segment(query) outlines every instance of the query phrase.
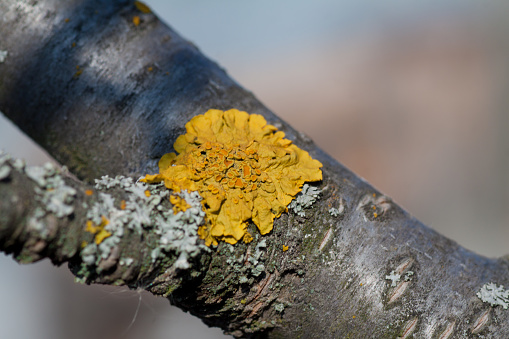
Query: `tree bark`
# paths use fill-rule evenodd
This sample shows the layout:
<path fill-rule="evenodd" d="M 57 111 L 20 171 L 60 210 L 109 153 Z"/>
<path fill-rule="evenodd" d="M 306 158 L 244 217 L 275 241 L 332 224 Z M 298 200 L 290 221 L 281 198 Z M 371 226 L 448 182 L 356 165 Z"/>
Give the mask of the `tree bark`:
<path fill-rule="evenodd" d="M 57 264 L 68 261 L 72 271 L 88 283 L 123 284 L 168 297 L 172 303 L 198 316 L 211 326 L 218 326 L 237 337 L 304 338 L 406 338 L 412 336 L 422 338 L 509 337 L 509 311 L 483 302 L 475 295 L 485 283 L 509 285 L 508 263 L 506 259 L 488 259 L 467 250 L 425 226 L 318 148 L 304 135 L 296 131 L 266 108 L 250 93 L 231 80 L 224 71 L 152 14 L 139 10 L 132 1 L 117 0 L 27 1 L 3 0 L 0 4 L 0 50 L 9 52 L 0 66 L 0 110 L 77 177 L 60 173 L 65 186 L 76 190 L 68 203 L 74 210 L 69 214 L 46 213 L 41 221 L 48 232 L 44 239 L 29 226 L 36 209 L 46 205 L 33 194 L 38 185 L 25 169 L 10 160 L 3 165 L 9 173 L 0 183 L 0 248 L 21 262 L 31 262 L 47 257 Z M 157 159 L 170 151 L 177 136 L 183 133 L 185 122 L 211 108 L 224 109 L 233 108 L 262 115 L 295 143 L 323 163 L 323 181 L 317 185 L 322 191 L 321 197 L 302 217 L 290 211 L 277 219 L 270 234 L 257 237 L 253 243 L 232 246 L 222 243 L 210 252 L 204 251 L 190 260 L 191 268 L 176 268 L 177 253 L 168 252 L 168 259 L 151 262 L 151 252 L 158 237 L 147 228 L 141 233 L 127 232 L 112 255 L 83 276 L 82 242 L 93 242 L 93 235 L 85 231 L 88 209 L 100 196 L 89 183 L 103 175 L 123 175 L 133 177 L 157 172 Z M 119 201 L 129 199 L 131 192 L 118 187 L 109 192 Z M 126 253 L 135 258 L 132 267 L 121 263 Z M 328 212 L 332 206 L 342 211 L 337 217 Z"/>

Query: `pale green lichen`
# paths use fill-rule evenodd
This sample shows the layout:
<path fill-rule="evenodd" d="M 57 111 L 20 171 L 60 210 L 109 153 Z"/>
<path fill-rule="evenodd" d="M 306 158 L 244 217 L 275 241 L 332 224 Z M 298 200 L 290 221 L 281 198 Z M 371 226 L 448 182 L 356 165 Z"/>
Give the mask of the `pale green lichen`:
<path fill-rule="evenodd" d="M 201 201 L 202 199 L 198 192 L 189 192 L 183 189 L 180 193 L 176 193 L 191 206 L 184 211 L 181 211 L 175 214 L 173 210 L 161 212 L 166 218 L 166 222 L 159 223 L 159 229 L 161 236 L 159 240 L 159 248 L 164 252 L 175 251 L 179 256 L 175 264 L 176 268 L 185 269 L 189 267 L 188 258 L 197 256 L 201 250 L 208 250 L 208 248 L 200 242 L 198 235 L 198 227 L 205 222 L 205 213 L 202 208 Z"/>
<path fill-rule="evenodd" d="M 0 166 L 0 181 L 7 179 L 9 177 L 11 170 L 10 166 L 6 165 L 2 165 L 4 166 Z"/>
<path fill-rule="evenodd" d="M 47 208 L 52 208 L 44 204 L 44 208 L 37 206 L 32 214 L 28 217 L 27 228 L 31 233 L 36 234 L 41 239 L 45 240 L 48 236 L 50 232 L 42 221 L 42 219 L 47 213 Z M 7 153 L 0 149 L 0 180 L 7 179 L 11 172 L 11 166 L 16 170 L 23 171 L 25 166 L 23 161 L 19 159 L 14 159 Z M 39 173 L 36 183 L 44 188 L 48 184 L 46 176 L 56 175 L 56 171 L 49 171 L 43 167 L 36 167 L 38 169 L 34 171 Z M 39 201 L 48 199 L 43 199 L 39 196 L 41 191 L 38 187 L 37 189 L 39 193 L 37 197 Z M 27 168 L 28 171 L 27 176 L 29 176 L 28 173 L 32 173 L 35 169 L 31 168 Z"/>
<path fill-rule="evenodd" d="M 46 214 L 46 212 L 41 208 L 40 207 L 36 207 L 33 214 L 30 217 L 27 224 L 28 228 L 28 230 L 37 233 L 42 240 L 47 239 L 48 236 L 50 232 L 49 231 L 46 227 L 46 226 L 43 221 L 42 223 L 42 219 Z"/>
<path fill-rule="evenodd" d="M 391 286 L 394 287 L 395 287 L 400 280 L 401 279 L 401 275 L 396 273 L 395 271 L 391 271 L 389 275 L 386 275 L 385 279 L 387 280 L 391 280 L 392 281 Z"/>
<path fill-rule="evenodd" d="M 112 178 L 107 175 L 106 176 L 102 176 L 101 179 L 95 179 L 95 188 L 103 190 L 112 188 L 117 187 L 125 188 L 130 187 L 134 184 L 132 178 L 128 177 L 121 176 L 117 176 L 114 178 Z"/>
<path fill-rule="evenodd" d="M 319 198 L 320 193 L 321 195 L 321 190 L 313 186 L 307 185 L 309 184 L 304 184 L 300 193 L 296 197 L 288 206 L 288 208 L 293 210 L 298 216 L 304 217 L 305 213 L 304 208 L 310 208 Z"/>
<path fill-rule="evenodd" d="M 16 159 L 12 162 L 12 166 L 19 171 L 25 170 L 24 169 L 26 165 L 25 161 L 22 159 L 18 159 L 20 158 Z"/>
<path fill-rule="evenodd" d="M 274 303 L 274 308 L 277 312 L 282 313 L 284 311 L 285 305 L 282 303 L 276 303 L 275 305 Z"/>
<path fill-rule="evenodd" d="M 134 259 L 129 257 L 124 258 L 120 259 L 119 264 L 119 265 L 124 266 L 125 266 L 129 267 L 134 261 Z"/>
<path fill-rule="evenodd" d="M 503 285 L 498 286 L 493 283 L 488 283 L 483 285 L 477 295 L 482 301 L 488 303 L 492 306 L 497 306 L 497 305 L 501 306 L 505 309 L 508 309 L 509 305 L 509 290 L 505 290 Z"/>
<path fill-rule="evenodd" d="M 6 50 L 0 50 L 0 63 L 3 63 L 6 59 L 8 55 L 8 51 Z"/>
<path fill-rule="evenodd" d="M 4 153 L 4 151 L 0 149 L 0 181 L 7 179 L 10 176 L 11 168 L 9 165 L 9 163 L 11 159 L 10 155 L 6 153 Z"/>
<path fill-rule="evenodd" d="M 335 217 L 339 216 L 340 212 L 339 213 L 339 209 L 333 207 L 328 210 L 328 211 L 331 216 Z"/>
<path fill-rule="evenodd" d="M 174 266 L 180 269 L 189 269 L 189 259 L 196 256 L 203 250 L 209 249 L 199 241 L 197 231 L 199 226 L 203 224 L 205 215 L 201 205 L 201 198 L 198 193 L 190 193 L 184 190 L 174 194 L 187 202 L 189 208 L 176 213 L 171 209 L 162 208 L 161 203 L 165 201 L 169 202 L 170 191 L 164 188 L 163 184 L 153 184 L 149 185 L 141 182 L 134 183 L 132 179 L 121 176 L 113 178 L 104 176 L 96 182 L 96 189 L 105 190 L 117 187 L 123 189 L 129 193 L 129 199 L 125 202 L 116 203 L 114 196 L 104 193 L 99 193 L 99 201 L 94 204 L 87 213 L 87 217 L 92 224 L 87 227 L 95 236 L 95 241 L 85 246 L 81 253 L 83 261 L 89 266 L 100 265 L 101 260 L 108 258 L 114 249 L 120 242 L 126 227 L 140 235 L 144 232 L 153 232 L 159 236 L 157 245 L 151 252 L 152 261 L 165 258 L 170 252 L 178 256 Z M 131 264 L 129 260 L 123 259 L 122 263 L 126 265 Z M 103 235 L 98 239 L 99 234 Z"/>
<path fill-rule="evenodd" d="M 233 255 L 228 258 L 225 262 L 229 265 L 230 269 L 237 273 L 239 276 L 238 280 L 240 284 L 248 283 L 252 282 L 253 277 L 257 277 L 261 275 L 266 269 L 265 265 L 261 260 L 267 246 L 266 239 L 263 239 L 257 243 L 253 251 L 248 255 L 247 264 L 245 262 L 245 257 L 242 255 L 237 256 Z M 230 251 L 233 254 L 234 247 L 228 244 L 226 246 Z M 258 240 L 258 234 L 254 237 Z"/>
<path fill-rule="evenodd" d="M 256 265 L 258 264 L 258 261 L 263 253 L 262 248 L 267 248 L 266 239 L 262 239 L 255 247 L 255 251 L 250 257 L 248 260 L 251 264 Z"/>
<path fill-rule="evenodd" d="M 55 215 L 59 218 L 70 216 L 74 210 L 73 204 L 75 195 L 77 193 L 75 189 L 66 185 L 64 180 L 60 174 L 60 170 L 52 163 L 47 163 L 42 166 L 34 166 L 26 167 L 25 170 L 26 175 L 38 185 L 34 189 L 36 193 L 36 199 L 41 202 L 46 211 Z"/>

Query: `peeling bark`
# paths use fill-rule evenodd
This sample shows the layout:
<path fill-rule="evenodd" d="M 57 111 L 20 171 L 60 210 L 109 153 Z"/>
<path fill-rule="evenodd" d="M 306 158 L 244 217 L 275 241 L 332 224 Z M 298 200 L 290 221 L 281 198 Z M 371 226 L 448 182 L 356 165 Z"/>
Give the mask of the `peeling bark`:
<path fill-rule="evenodd" d="M 79 276 L 82 259 L 80 248 L 82 241 L 91 241 L 92 235 L 84 231 L 87 209 L 82 203 L 95 199 L 84 194 L 88 183 L 102 175 L 124 175 L 134 177 L 157 171 L 157 160 L 165 153 L 172 151 L 172 144 L 190 118 L 211 108 L 224 109 L 234 108 L 263 115 L 269 122 L 285 132 L 287 137 L 324 164 L 321 199 L 302 216 L 289 212 L 276 220 L 273 231 L 250 244 L 220 245 L 210 253 L 205 252 L 193 261 L 190 270 L 174 269 L 175 257 L 150 265 L 151 234 L 127 234 L 104 269 L 87 276 L 87 283 L 125 284 L 131 287 L 142 287 L 155 294 L 167 296 L 172 303 L 200 317 L 207 324 L 220 327 L 237 337 L 324 338 L 372 338 L 417 337 L 422 338 L 509 337 L 509 311 L 482 302 L 475 294 L 487 282 L 509 286 L 508 262 L 504 259 L 488 259 L 470 252 L 422 224 L 315 146 L 307 137 L 296 131 L 266 108 L 252 95 L 229 78 L 225 72 L 151 13 L 141 13 L 131 1 L 6 1 L 0 2 L 0 50 L 9 51 L 0 65 L 0 110 L 80 179 L 65 178 L 66 184 L 76 189 L 73 214 L 60 218 L 48 214 L 46 222 L 53 231 L 43 244 L 28 228 L 28 220 L 40 203 L 34 196 L 35 183 L 9 163 L 10 175 L 0 182 L 0 248 L 22 263 L 47 257 L 57 264 L 68 261 L 73 272 Z M 119 263 L 127 251 L 138 254 L 131 270 Z M 399 281 L 386 279 L 392 272 L 401 276 Z M 129 193 L 119 190 L 113 194 L 120 199 Z M 133 16 L 140 16 L 139 26 L 133 22 Z M 332 206 L 342 213 L 328 213 Z M 251 224 L 252 234 L 258 233 Z"/>

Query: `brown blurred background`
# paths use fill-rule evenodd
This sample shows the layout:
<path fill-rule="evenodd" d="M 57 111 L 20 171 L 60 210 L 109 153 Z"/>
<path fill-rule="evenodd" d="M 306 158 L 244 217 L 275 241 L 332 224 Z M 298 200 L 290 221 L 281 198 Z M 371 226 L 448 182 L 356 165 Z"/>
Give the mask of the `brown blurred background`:
<path fill-rule="evenodd" d="M 153 0 L 147 2 L 155 12 L 225 68 L 238 82 L 251 91 L 274 112 L 311 137 L 323 149 L 393 199 L 421 221 L 466 247 L 487 256 L 498 256 L 509 253 L 509 215 L 506 207 L 509 202 L 508 111 L 508 50 L 504 37 L 508 32 L 504 22 L 506 8 L 503 4 L 462 1 L 385 1 L 383 5 L 376 1 L 295 0 L 273 2 L 266 0 L 250 3 L 223 0 L 187 2 Z M 67 270 L 54 268 L 46 262 L 23 268 L 6 257 L 0 257 L 2 306 L 0 317 L 5 338 L 117 338 L 129 327 L 139 301 L 139 293 L 101 287 L 75 285 Z M 127 333 L 125 338 L 224 338 L 218 329 L 209 330 L 199 321 L 168 305 L 166 300 L 143 294 L 137 320 Z M 4 118 L 0 116 L 0 147 L 34 165 L 46 161 L 45 155 L 28 141 Z"/>

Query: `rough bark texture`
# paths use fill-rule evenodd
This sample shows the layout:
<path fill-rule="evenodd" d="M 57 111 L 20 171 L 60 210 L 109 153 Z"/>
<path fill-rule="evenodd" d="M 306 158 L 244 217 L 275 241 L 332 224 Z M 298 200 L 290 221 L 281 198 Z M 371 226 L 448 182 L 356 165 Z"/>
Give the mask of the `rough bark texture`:
<path fill-rule="evenodd" d="M 157 160 L 172 149 L 172 144 L 190 118 L 211 108 L 224 109 L 234 108 L 260 114 L 286 133 L 287 137 L 324 164 L 321 199 L 301 217 L 289 212 L 276 220 L 273 232 L 249 244 L 221 245 L 196 259 L 189 270 L 173 270 L 174 257 L 155 266 L 146 263 L 153 244 L 144 237 L 128 235 L 118 247 L 121 254 L 134 247 L 138 253 L 134 271 L 127 273 L 116 258 L 108 268 L 89 277 L 88 282 L 142 286 L 155 294 L 168 296 L 171 302 L 236 336 L 264 336 L 276 338 L 374 338 L 415 337 L 424 338 L 509 337 L 509 311 L 482 302 L 475 294 L 486 282 L 509 285 L 508 262 L 503 259 L 488 259 L 472 253 L 423 225 L 315 146 L 311 141 L 275 116 L 252 95 L 230 79 L 222 69 L 202 55 L 195 46 L 180 37 L 153 14 L 140 12 L 131 1 L 58 1 L 54 0 L 32 1 L 3 0 L 0 4 L 0 50 L 8 50 L 8 56 L 0 66 L 0 110 L 81 180 L 86 183 L 104 174 L 137 176 L 157 172 Z M 9 164 L 12 170 L 7 180 L 0 181 L 0 244 L 3 251 L 14 252 L 16 260 L 30 262 L 47 256 L 56 263 L 70 261 L 72 270 L 77 274 L 81 259 L 79 253 L 81 241 L 90 241 L 91 235 L 83 232 L 86 210 L 82 203 L 95 198 L 84 195 L 86 184 L 66 179 L 78 191 L 71 216 L 46 220 L 56 231 L 46 244 L 36 246 L 26 226 L 30 215 L 38 203 L 33 197 L 34 183 Z M 250 260 L 257 246 L 261 253 L 257 264 L 263 264 L 261 272 L 256 273 Z M 331 216 L 328 209 L 341 206 L 345 209 L 339 216 Z M 392 272 L 402 276 L 394 285 L 385 277 Z M 140 25 L 134 25 L 133 16 L 140 16 Z M 115 193 L 120 197 L 128 193 L 119 191 Z M 258 246 L 266 240 L 267 248 Z"/>

